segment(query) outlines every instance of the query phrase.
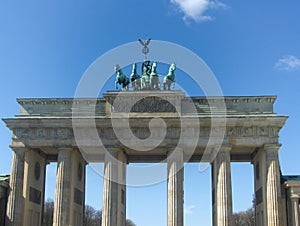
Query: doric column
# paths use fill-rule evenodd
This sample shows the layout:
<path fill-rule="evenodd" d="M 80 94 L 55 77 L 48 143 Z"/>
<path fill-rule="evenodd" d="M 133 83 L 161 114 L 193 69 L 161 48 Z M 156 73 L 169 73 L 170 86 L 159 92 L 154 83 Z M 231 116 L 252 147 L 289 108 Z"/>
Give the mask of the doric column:
<path fill-rule="evenodd" d="M 24 210 L 23 225 L 31 225 L 40 226 L 42 223 L 42 221 L 44 202 L 45 178 L 46 156 L 38 150 L 32 149 L 25 153 L 24 178 L 23 190 L 24 204 Z"/>
<path fill-rule="evenodd" d="M 168 153 L 168 157 L 167 161 L 168 165 L 168 196 L 167 194 L 168 200 L 168 226 L 183 226 L 184 210 L 183 212 L 184 196 L 184 168 L 183 155 L 183 151 L 177 148 L 176 150 Z"/>
<path fill-rule="evenodd" d="M 215 159 L 212 164 L 212 172 L 213 194 L 213 226 L 232 226 L 232 197 L 231 178 L 230 155 L 231 147 L 227 146 L 222 146 Z"/>
<path fill-rule="evenodd" d="M 280 226 L 280 213 L 281 193 L 280 174 L 278 156 L 279 145 L 266 145 L 264 146 L 266 157 L 266 196 L 267 218 L 267 225 L 270 226 Z"/>
<path fill-rule="evenodd" d="M 71 184 L 71 153 L 72 149 L 68 148 L 62 148 L 64 149 L 59 149 L 58 156 L 58 162 L 56 180 L 56 187 L 55 194 L 54 209 L 53 226 L 69 226 L 70 224 L 70 208 L 71 202 L 70 198 L 71 190 L 70 188 Z"/>
<path fill-rule="evenodd" d="M 24 204 L 23 192 L 24 170 L 25 148 L 16 148 L 12 147 L 13 153 L 11 172 L 10 179 L 10 188 L 7 207 L 7 214 L 6 225 L 9 226 L 23 226 Z"/>
<path fill-rule="evenodd" d="M 124 226 L 126 221 L 126 176 L 127 158 L 123 151 L 119 150 L 110 150 L 108 153 L 107 151 L 105 156 L 104 177 L 103 199 L 102 216 L 102 226 Z"/>
<path fill-rule="evenodd" d="M 299 197 L 297 196 L 293 196 L 289 198 L 290 209 L 289 207 L 289 224 L 295 226 L 300 226 L 299 217 Z"/>

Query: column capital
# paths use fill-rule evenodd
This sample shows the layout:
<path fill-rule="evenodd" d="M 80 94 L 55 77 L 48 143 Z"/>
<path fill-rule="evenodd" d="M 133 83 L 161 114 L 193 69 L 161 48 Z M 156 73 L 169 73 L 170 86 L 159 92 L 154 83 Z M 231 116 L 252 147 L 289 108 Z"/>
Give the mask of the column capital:
<path fill-rule="evenodd" d="M 274 151 L 278 151 L 280 149 L 281 145 L 282 144 L 265 144 L 264 146 L 264 150 L 269 151 L 269 150 L 272 151 L 270 150 Z"/>
<path fill-rule="evenodd" d="M 232 149 L 232 147 L 230 146 L 221 146 L 219 150 L 214 153 L 212 153 L 211 160 L 212 163 L 215 162 L 218 164 L 221 164 L 222 162 L 226 162 L 230 163 L 230 152 Z"/>
<path fill-rule="evenodd" d="M 220 146 L 220 147 L 219 151 L 230 152 L 232 149 L 232 145 L 224 145 Z"/>
<path fill-rule="evenodd" d="M 122 150 L 121 148 L 109 147 L 111 148 L 107 148 L 107 151 L 110 152 L 118 152 Z"/>
<path fill-rule="evenodd" d="M 299 201 L 300 197 L 300 196 L 296 194 L 291 194 L 289 198 L 292 200 L 298 201 L 297 200 Z"/>
<path fill-rule="evenodd" d="M 75 149 L 72 147 L 58 147 L 57 150 L 62 151 L 66 150 L 67 151 L 71 151 Z"/>
<path fill-rule="evenodd" d="M 219 145 L 216 147 L 212 147 L 214 146 L 209 147 L 210 151 L 210 153 L 205 156 L 205 159 L 209 158 L 208 159 L 211 164 L 212 164 L 219 154 L 220 153 L 226 153 L 231 152 L 232 148 L 232 145 Z"/>
<path fill-rule="evenodd" d="M 105 150 L 105 161 L 109 159 L 111 159 L 111 161 L 114 157 L 116 161 L 117 159 L 121 158 L 119 157 L 125 156 L 126 160 L 126 164 L 128 163 L 127 160 L 128 157 L 126 151 L 120 148 L 110 148 L 107 150 Z"/>
<path fill-rule="evenodd" d="M 58 163 L 64 159 L 64 161 L 65 161 L 69 162 L 71 157 L 72 148 L 58 148 Z"/>
<path fill-rule="evenodd" d="M 279 144 L 267 144 L 265 145 L 264 146 L 264 150 L 266 154 L 266 159 L 268 164 L 275 160 L 278 161 L 278 151 L 281 145 Z"/>
<path fill-rule="evenodd" d="M 126 154 L 126 152 L 121 148 L 106 148 L 108 149 L 104 151 L 105 155 L 110 154 L 113 156 L 114 156 L 120 153 Z"/>
<path fill-rule="evenodd" d="M 24 152 L 31 150 L 27 147 L 23 146 L 13 146 L 11 145 L 9 146 L 13 152 L 19 153 L 23 152 L 26 153 Z"/>
<path fill-rule="evenodd" d="M 175 154 L 175 155 L 182 154 L 184 152 L 183 149 L 184 148 L 176 148 L 175 150 L 171 150 L 167 151 L 167 156 L 169 156 Z"/>
<path fill-rule="evenodd" d="M 222 151 L 220 150 L 224 151 L 228 151 L 232 150 L 232 148 L 233 146 L 229 144 L 224 144 L 222 145 L 219 144 L 215 145 L 211 145 L 207 146 L 207 150 L 208 149 L 212 151 Z"/>

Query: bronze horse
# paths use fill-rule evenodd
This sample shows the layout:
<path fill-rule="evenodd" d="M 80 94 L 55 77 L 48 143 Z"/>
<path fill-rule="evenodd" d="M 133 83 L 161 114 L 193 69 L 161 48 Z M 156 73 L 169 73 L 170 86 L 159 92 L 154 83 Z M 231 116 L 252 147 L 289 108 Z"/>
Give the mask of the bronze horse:
<path fill-rule="evenodd" d="M 163 82 L 163 87 L 165 91 L 168 88 L 169 91 L 171 88 L 172 83 L 173 85 L 173 89 L 175 85 L 175 76 L 174 72 L 176 68 L 176 64 L 174 63 L 172 63 L 169 68 L 169 70 L 168 74 L 164 77 Z"/>
<path fill-rule="evenodd" d="M 122 71 L 119 65 L 115 65 L 115 70 L 117 74 L 116 80 L 115 82 L 115 86 L 117 90 L 118 88 L 118 84 L 121 84 L 122 86 L 122 90 L 127 90 L 129 89 L 129 85 L 130 81 L 128 77 L 122 73 Z"/>

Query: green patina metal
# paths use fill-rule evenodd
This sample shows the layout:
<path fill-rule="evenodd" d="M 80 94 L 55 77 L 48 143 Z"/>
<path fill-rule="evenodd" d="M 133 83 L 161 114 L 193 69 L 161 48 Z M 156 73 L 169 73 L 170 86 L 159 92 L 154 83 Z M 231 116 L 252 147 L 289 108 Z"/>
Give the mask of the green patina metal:
<path fill-rule="evenodd" d="M 132 72 L 130 76 L 131 81 L 133 90 L 140 90 L 141 86 L 141 79 L 140 81 L 141 76 L 137 73 L 136 64 L 135 62 L 132 67 Z"/>
<path fill-rule="evenodd" d="M 159 90 L 160 88 L 159 76 L 156 69 L 157 67 L 157 63 L 155 62 L 153 62 L 151 70 L 150 79 L 151 85 L 151 89 L 155 90 Z"/>
<path fill-rule="evenodd" d="M 123 74 L 121 69 L 119 65 L 117 63 L 115 66 L 115 70 L 117 74 L 116 80 L 115 82 L 115 86 L 117 90 L 118 88 L 118 84 L 121 84 L 122 86 L 122 90 L 128 90 L 129 87 L 128 86 L 130 82 L 129 78 L 125 75 Z"/>
<path fill-rule="evenodd" d="M 176 64 L 174 63 L 173 62 L 169 68 L 169 71 L 167 75 L 165 76 L 163 80 L 163 84 L 164 90 L 168 89 L 169 91 L 171 88 L 172 83 L 173 85 L 173 89 L 175 85 L 175 76 L 174 72 L 176 69 Z"/>
<path fill-rule="evenodd" d="M 119 65 L 117 63 L 115 66 L 115 70 L 117 74 L 115 84 L 117 90 L 118 88 L 118 84 L 122 84 L 122 91 L 128 91 L 130 82 L 131 82 L 131 86 L 133 91 L 146 90 L 160 90 L 161 88 L 160 76 L 157 71 L 157 62 L 154 61 L 151 65 L 150 60 L 144 60 L 141 67 L 142 72 L 140 76 L 137 71 L 137 64 L 133 63 L 132 67 L 132 71 L 129 79 L 126 75 L 124 75 Z M 163 90 L 171 90 L 171 85 L 174 90 L 175 82 L 175 76 L 174 72 L 176 69 L 176 64 L 172 63 L 169 68 L 168 74 L 163 78 Z"/>
<path fill-rule="evenodd" d="M 115 65 L 115 70 L 117 74 L 115 84 L 116 89 L 118 89 L 118 84 L 122 85 L 122 91 L 128 91 L 130 82 L 131 82 L 133 91 L 146 90 L 161 90 L 161 83 L 159 77 L 160 77 L 157 71 L 157 64 L 155 61 L 151 64 L 147 57 L 147 53 L 149 53 L 149 49 L 148 46 L 152 38 L 148 38 L 147 40 L 143 40 L 139 39 L 138 40 L 143 47 L 142 51 L 145 56 L 145 58 L 142 64 L 142 70 L 141 77 L 137 72 L 137 66 L 135 62 L 132 66 L 132 72 L 130 76 L 130 81 L 127 76 L 123 74 L 121 69 L 119 65 Z M 176 68 L 176 63 L 171 63 L 168 74 L 163 78 L 163 90 L 171 90 L 171 85 L 173 85 L 173 90 L 175 85 L 175 76 L 174 72 Z"/>
<path fill-rule="evenodd" d="M 151 69 L 151 65 L 149 60 L 145 60 L 142 65 L 142 69 L 141 86 L 141 90 L 150 90 L 151 88 L 150 79 Z"/>

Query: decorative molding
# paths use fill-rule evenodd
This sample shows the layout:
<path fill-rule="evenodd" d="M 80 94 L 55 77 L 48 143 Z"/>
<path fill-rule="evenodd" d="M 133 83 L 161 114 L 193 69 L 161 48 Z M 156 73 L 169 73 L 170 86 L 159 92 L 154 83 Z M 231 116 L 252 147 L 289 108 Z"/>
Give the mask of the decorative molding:
<path fill-rule="evenodd" d="M 81 104 L 89 105 L 90 104 L 100 103 L 104 103 L 106 99 L 102 98 L 75 98 L 77 99 L 69 98 L 35 98 L 37 99 L 32 98 L 26 99 L 27 98 L 23 99 L 17 99 L 17 102 L 21 105 L 56 105 L 60 104 L 64 105 Z"/>

